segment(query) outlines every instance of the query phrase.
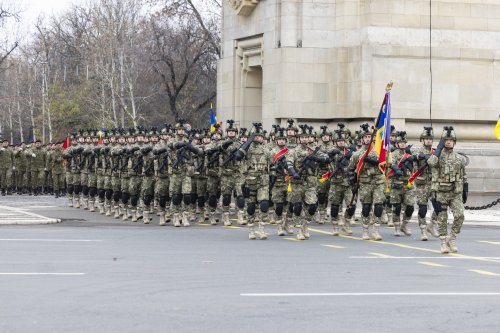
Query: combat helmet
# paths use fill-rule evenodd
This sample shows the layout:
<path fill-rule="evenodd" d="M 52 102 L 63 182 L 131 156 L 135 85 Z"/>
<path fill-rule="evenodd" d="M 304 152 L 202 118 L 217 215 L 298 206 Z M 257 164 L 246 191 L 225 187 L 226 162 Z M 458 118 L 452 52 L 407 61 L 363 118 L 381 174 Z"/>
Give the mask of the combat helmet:
<path fill-rule="evenodd" d="M 258 135 L 264 137 L 265 137 L 265 132 L 262 126 L 262 123 L 260 122 L 255 122 L 254 124 L 253 122 L 253 127 L 251 133 L 253 135 Z"/>
<path fill-rule="evenodd" d="M 332 132 L 327 128 L 329 127 L 325 125 L 321 125 L 323 126 L 320 126 L 320 131 L 317 136 L 318 139 L 322 139 L 322 137 L 326 135 L 331 137 L 330 138 L 331 140 L 332 136 Z"/>
<path fill-rule="evenodd" d="M 228 119 L 226 122 L 228 126 L 226 128 L 226 133 L 230 131 L 232 131 L 236 132 L 237 135 L 238 133 L 238 129 L 236 125 L 235 126 L 235 121 L 232 119 Z"/>
<path fill-rule="evenodd" d="M 424 127 L 424 129 L 420 136 L 420 140 L 427 139 L 432 139 L 434 138 L 433 129 L 432 127 Z"/>
<path fill-rule="evenodd" d="M 448 140 L 446 139 L 450 139 L 456 142 L 456 135 L 453 126 L 444 126 L 443 128 L 443 132 L 441 136 L 441 139 Z"/>
<path fill-rule="evenodd" d="M 397 131 L 396 134 L 396 138 L 395 142 L 397 143 L 402 142 L 407 142 L 407 135 L 406 131 Z"/>
<path fill-rule="evenodd" d="M 350 129 L 346 127 L 344 123 L 338 123 L 337 126 L 340 131 L 341 134 L 344 139 L 350 139 L 352 137 Z"/>
<path fill-rule="evenodd" d="M 365 124 L 361 124 L 360 127 L 361 129 L 358 135 L 360 139 L 365 136 L 367 135 L 371 135 L 372 134 L 370 130 L 369 124 L 367 123 L 363 123 Z"/>
<path fill-rule="evenodd" d="M 274 140 L 282 139 L 287 140 L 286 131 L 286 129 L 277 125 L 277 127 L 275 127 Z"/>

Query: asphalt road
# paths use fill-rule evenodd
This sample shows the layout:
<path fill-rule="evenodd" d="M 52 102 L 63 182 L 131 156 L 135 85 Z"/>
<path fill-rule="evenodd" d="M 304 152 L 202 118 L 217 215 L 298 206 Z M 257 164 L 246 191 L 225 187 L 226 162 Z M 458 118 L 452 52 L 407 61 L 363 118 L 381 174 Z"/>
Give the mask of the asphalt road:
<path fill-rule="evenodd" d="M 392 235 L 392 229 L 382 228 L 383 242 L 360 241 L 361 227 L 354 227 L 354 237 L 335 237 L 330 234 L 330 226 L 311 226 L 311 239 L 301 242 L 285 237 L 276 237 L 276 226 L 267 226 L 271 236 L 267 241 L 249 241 L 246 228 L 230 228 L 195 225 L 189 228 L 159 227 L 156 216 L 152 225 L 120 221 L 85 211 L 64 207 L 65 200 L 46 197 L 0 198 L 0 204 L 21 208 L 46 216 L 64 219 L 62 223 L 47 225 L 13 226 L 0 225 L 0 332 L 278 332 L 498 332 L 500 321 L 500 228 L 493 226 L 464 226 L 458 241 L 460 253 L 456 255 L 440 255 L 438 239 L 420 242 L 416 224 L 412 225 L 414 236 L 397 238 Z"/>

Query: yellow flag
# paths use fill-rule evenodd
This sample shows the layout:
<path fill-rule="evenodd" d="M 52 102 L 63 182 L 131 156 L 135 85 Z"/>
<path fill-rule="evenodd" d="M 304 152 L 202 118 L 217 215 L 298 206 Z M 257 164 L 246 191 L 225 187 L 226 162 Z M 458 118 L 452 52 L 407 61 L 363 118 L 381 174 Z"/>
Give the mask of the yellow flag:
<path fill-rule="evenodd" d="M 287 191 L 288 193 L 292 192 L 292 187 L 290 181 L 288 184 Z"/>
<path fill-rule="evenodd" d="M 500 114 L 499 117 L 498 121 L 494 130 L 494 134 L 497 139 L 500 140 Z"/>

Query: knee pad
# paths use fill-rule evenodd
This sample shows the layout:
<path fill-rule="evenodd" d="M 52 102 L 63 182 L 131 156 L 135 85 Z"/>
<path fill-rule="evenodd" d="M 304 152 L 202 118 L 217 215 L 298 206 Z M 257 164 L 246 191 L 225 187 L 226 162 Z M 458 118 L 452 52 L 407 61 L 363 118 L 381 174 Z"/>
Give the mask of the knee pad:
<path fill-rule="evenodd" d="M 131 205 L 133 206 L 137 206 L 139 199 L 139 195 L 133 195 L 130 197 Z"/>
<path fill-rule="evenodd" d="M 237 206 L 239 209 L 243 209 L 245 204 L 245 198 L 242 196 L 238 196 L 236 200 Z"/>
<path fill-rule="evenodd" d="M 414 211 L 414 206 L 412 205 L 407 205 L 405 209 L 405 216 L 407 217 L 411 217 Z"/>
<path fill-rule="evenodd" d="M 319 193 L 318 196 L 318 203 L 321 204 L 325 204 L 327 201 L 327 193 Z"/>
<path fill-rule="evenodd" d="M 380 218 L 382 215 L 384 207 L 384 205 L 380 203 L 381 204 L 375 204 L 374 207 L 374 216 L 378 218 Z"/>
<path fill-rule="evenodd" d="M 269 208 L 269 201 L 267 200 L 262 200 L 260 203 L 260 208 L 261 212 L 265 213 L 268 212 Z"/>
<path fill-rule="evenodd" d="M 85 185 L 83 186 L 82 187 L 82 191 L 83 195 L 87 196 L 89 193 L 89 187 Z"/>
<path fill-rule="evenodd" d="M 160 196 L 159 199 L 159 206 L 163 208 L 165 208 L 167 203 L 167 197 L 165 196 Z"/>
<path fill-rule="evenodd" d="M 308 213 L 311 217 L 312 216 L 316 213 L 317 208 L 317 204 L 311 204 L 313 205 L 308 205 Z"/>
<path fill-rule="evenodd" d="M 363 203 L 362 206 L 362 211 L 361 213 L 363 217 L 368 217 L 370 213 L 371 209 L 371 204 L 369 203 Z"/>
<path fill-rule="evenodd" d="M 110 189 L 106 189 L 108 190 L 105 190 L 105 197 L 107 200 L 111 200 L 113 193 L 114 192 Z"/>
<path fill-rule="evenodd" d="M 300 203 L 297 203 L 293 204 L 293 212 L 295 216 L 300 216 L 302 211 L 302 203 L 298 202 Z"/>
<path fill-rule="evenodd" d="M 223 198 L 222 202 L 223 206 L 229 206 L 231 202 L 231 195 L 229 194 L 225 194 L 224 196 L 223 194 Z"/>
<path fill-rule="evenodd" d="M 288 212 L 289 214 L 293 214 L 294 212 L 294 205 L 290 203 L 288 205 Z"/>
<path fill-rule="evenodd" d="M 127 204 L 130 197 L 130 194 L 125 192 L 122 192 L 121 199 L 123 204 Z"/>
<path fill-rule="evenodd" d="M 401 203 L 397 203 L 399 204 L 394 204 L 393 207 L 393 213 L 397 215 L 400 215 L 401 211 Z"/>
<path fill-rule="evenodd" d="M 215 196 L 210 196 L 208 202 L 209 206 L 213 208 L 215 208 L 217 205 L 217 197 Z"/>
<path fill-rule="evenodd" d="M 121 192 L 117 191 L 119 192 L 114 192 L 113 195 L 113 199 L 115 203 L 119 202 L 119 201 L 121 197 Z"/>
<path fill-rule="evenodd" d="M 172 200 L 173 205 L 175 205 L 176 206 L 181 204 L 182 200 L 182 195 L 178 193 L 173 195 Z"/>
<path fill-rule="evenodd" d="M 144 205 L 149 206 L 151 203 L 153 199 L 153 196 L 149 195 L 147 195 L 143 197 L 143 199 Z"/>
<path fill-rule="evenodd" d="M 98 196 L 100 199 L 104 199 L 105 197 L 105 190 L 103 189 L 99 189 L 98 192 Z"/>
<path fill-rule="evenodd" d="M 198 205 L 198 207 L 203 208 L 205 205 L 206 200 L 205 196 L 199 196 L 197 201 Z"/>
<path fill-rule="evenodd" d="M 428 209 L 427 205 L 419 205 L 418 216 L 421 218 L 425 218 L 425 217 L 427 213 L 427 209 Z"/>
<path fill-rule="evenodd" d="M 276 203 L 275 208 L 275 212 L 278 217 L 282 216 L 283 211 L 284 207 L 282 203 Z"/>
<path fill-rule="evenodd" d="M 255 203 L 249 203 L 247 207 L 247 213 L 250 215 L 254 215 L 256 208 Z"/>
<path fill-rule="evenodd" d="M 189 194 L 184 194 L 183 197 L 183 202 L 185 205 L 189 205 L 191 202 L 191 195 Z"/>
<path fill-rule="evenodd" d="M 69 184 L 67 190 L 69 194 L 73 194 L 74 190 L 74 186 L 71 184 Z"/>
<path fill-rule="evenodd" d="M 197 203 L 198 199 L 198 195 L 195 193 L 191 193 L 191 204 L 193 205 Z"/>
<path fill-rule="evenodd" d="M 330 209 L 330 213 L 331 217 L 337 217 L 339 212 L 339 206 L 335 205 L 331 205 Z"/>
<path fill-rule="evenodd" d="M 89 194 L 91 197 L 95 197 L 95 196 L 97 193 L 97 188 L 95 187 L 90 187 L 89 190 Z"/>
<path fill-rule="evenodd" d="M 75 194 L 79 194 L 81 191 L 81 185 L 77 185 L 75 186 L 74 187 L 74 192 Z"/>
<path fill-rule="evenodd" d="M 349 217 L 350 215 L 350 217 L 354 216 L 356 208 L 356 205 L 353 204 L 352 206 L 346 209 L 346 211 Z"/>

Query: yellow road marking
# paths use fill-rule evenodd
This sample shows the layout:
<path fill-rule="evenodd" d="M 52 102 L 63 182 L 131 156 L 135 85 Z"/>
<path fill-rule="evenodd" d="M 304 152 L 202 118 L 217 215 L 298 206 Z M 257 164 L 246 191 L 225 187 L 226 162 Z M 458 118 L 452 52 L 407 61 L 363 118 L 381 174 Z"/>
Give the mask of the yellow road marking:
<path fill-rule="evenodd" d="M 203 226 L 209 226 L 212 224 L 201 223 L 197 223 L 198 225 Z"/>
<path fill-rule="evenodd" d="M 340 249 L 346 248 L 343 246 L 336 245 L 330 244 L 321 244 L 321 246 L 333 248 Z"/>
<path fill-rule="evenodd" d="M 379 253 L 368 252 L 370 253 L 367 253 L 378 257 L 385 258 L 394 258 L 393 256 Z"/>
<path fill-rule="evenodd" d="M 487 271 L 475 269 L 470 269 L 469 271 L 484 275 L 491 276 L 500 276 L 500 274 Z"/>
<path fill-rule="evenodd" d="M 418 262 L 419 264 L 428 265 L 426 266 L 441 267 L 449 267 L 446 265 L 430 262 Z"/>
<path fill-rule="evenodd" d="M 384 241 L 363 240 L 362 238 L 358 237 L 344 235 L 340 234 L 339 237 L 373 243 L 388 245 L 409 249 L 422 251 L 440 254 L 442 253 L 438 250 L 436 250 L 425 248 L 419 247 L 403 244 Z M 500 260 L 493 259 L 489 259 L 484 257 L 479 257 L 459 254 L 457 253 L 450 253 L 446 255 L 452 256 L 459 257 L 466 259 L 489 262 L 500 263 Z M 309 228 L 310 231 L 325 234 L 332 235 L 332 233 L 328 232 L 318 229 L 313 228 Z"/>
<path fill-rule="evenodd" d="M 232 226 L 224 226 L 224 228 L 239 229 L 242 227 Z"/>
<path fill-rule="evenodd" d="M 500 242 L 490 241 L 478 241 L 481 243 L 485 243 L 495 245 L 500 245 Z"/>
<path fill-rule="evenodd" d="M 293 241 L 300 241 L 298 239 L 289 237 L 287 237 L 283 239 Z"/>

